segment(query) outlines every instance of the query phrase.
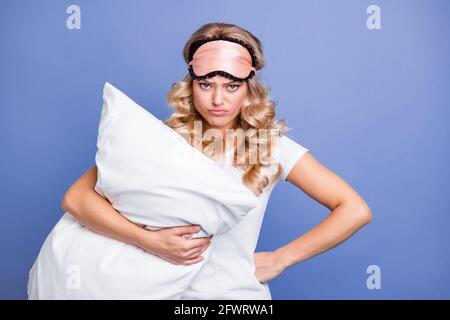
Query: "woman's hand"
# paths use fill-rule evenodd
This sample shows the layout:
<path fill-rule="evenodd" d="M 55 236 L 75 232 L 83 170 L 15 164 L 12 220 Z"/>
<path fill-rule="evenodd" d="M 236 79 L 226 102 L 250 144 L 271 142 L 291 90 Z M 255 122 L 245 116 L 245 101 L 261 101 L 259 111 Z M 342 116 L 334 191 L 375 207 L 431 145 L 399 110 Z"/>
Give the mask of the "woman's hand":
<path fill-rule="evenodd" d="M 254 252 L 254 262 L 256 267 L 255 270 L 255 275 L 258 280 L 262 283 L 264 283 L 276 277 L 282 273 L 285 269 L 283 265 L 282 265 L 278 256 L 275 252 Z"/>
<path fill-rule="evenodd" d="M 211 237 L 189 238 L 182 237 L 184 235 L 199 232 L 201 227 L 194 225 L 189 226 L 171 227 L 155 230 L 151 230 L 143 229 L 144 231 L 141 236 L 140 247 L 149 252 L 160 257 L 165 260 L 175 264 L 190 265 L 202 261 L 204 257 L 200 255 L 207 249 L 211 241 Z"/>

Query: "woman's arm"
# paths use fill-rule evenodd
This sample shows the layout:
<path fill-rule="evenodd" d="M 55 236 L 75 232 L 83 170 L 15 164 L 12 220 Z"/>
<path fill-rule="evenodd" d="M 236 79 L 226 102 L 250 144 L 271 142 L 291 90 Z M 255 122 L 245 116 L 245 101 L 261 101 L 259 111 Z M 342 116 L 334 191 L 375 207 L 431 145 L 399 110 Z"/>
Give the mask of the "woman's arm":
<path fill-rule="evenodd" d="M 283 268 L 289 267 L 332 248 L 343 242 L 362 227 L 370 222 L 372 218 L 371 210 L 367 204 L 352 187 L 337 175 L 325 167 L 308 151 L 295 165 L 288 175 L 287 180 L 295 185 L 311 197 L 331 210 L 330 214 L 316 226 L 295 240 L 282 247 L 275 251 Z"/>
<path fill-rule="evenodd" d="M 79 222 L 95 232 L 120 241 L 137 246 L 172 263 L 189 265 L 200 261 L 204 258 L 200 255 L 209 245 L 212 237 L 206 237 L 187 239 L 182 235 L 199 232 L 200 228 L 195 225 L 165 228 L 160 230 L 154 231 L 147 230 L 125 218 L 122 214 L 113 208 L 110 202 L 95 191 L 95 186 L 97 179 L 97 167 L 94 166 L 85 173 L 68 189 L 63 198 L 61 205 L 62 209 L 76 218 Z"/>
<path fill-rule="evenodd" d="M 132 223 L 112 207 L 109 201 L 96 192 L 94 188 L 97 180 L 97 167 L 93 166 L 80 177 L 68 190 L 65 194 L 61 205 L 62 209 L 72 215 L 84 225 L 90 229 L 98 233 L 115 239 L 120 241 L 138 246 L 142 246 L 141 240 L 144 232 L 147 232 L 142 227 Z"/>
<path fill-rule="evenodd" d="M 274 278 L 280 274 L 287 268 L 330 249 L 336 246 L 348 238 L 362 227 L 370 222 L 372 218 L 372 213 L 366 202 L 341 178 L 318 162 L 308 150 L 297 162 L 287 176 L 287 180 L 295 185 L 311 197 L 331 210 L 330 214 L 316 226 L 298 238 L 273 252 L 255 252 L 254 259 L 256 267 L 255 274 L 259 281 L 263 283 Z"/>

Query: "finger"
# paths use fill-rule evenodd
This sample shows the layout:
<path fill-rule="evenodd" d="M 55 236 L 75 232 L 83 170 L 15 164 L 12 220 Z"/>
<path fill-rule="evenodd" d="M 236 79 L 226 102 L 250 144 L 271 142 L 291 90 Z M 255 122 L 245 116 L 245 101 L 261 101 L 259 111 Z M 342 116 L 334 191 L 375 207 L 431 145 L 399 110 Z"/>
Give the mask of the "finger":
<path fill-rule="evenodd" d="M 204 258 L 203 256 L 199 256 L 196 258 L 192 259 L 183 261 L 182 264 L 185 265 L 189 265 L 194 264 L 203 260 Z"/>
<path fill-rule="evenodd" d="M 200 253 L 198 254 L 201 254 L 208 249 L 209 246 L 206 246 L 202 248 Z"/>
<path fill-rule="evenodd" d="M 187 234 L 196 233 L 200 231 L 201 230 L 200 226 L 196 225 L 188 225 L 190 226 L 186 226 L 176 227 L 174 230 L 175 235 L 177 235 L 181 236 Z"/>
<path fill-rule="evenodd" d="M 200 237 L 190 238 L 193 239 L 198 239 L 211 240 L 213 236 L 211 235 L 212 236 L 204 237 Z"/>
<path fill-rule="evenodd" d="M 189 259 L 193 258 L 198 255 L 202 254 L 207 248 L 208 250 L 209 245 L 204 245 L 206 246 L 201 246 L 197 248 L 193 249 L 189 251 L 187 251 L 187 255 L 185 259 Z"/>
<path fill-rule="evenodd" d="M 197 257 L 201 254 L 202 250 L 202 248 L 200 248 L 198 249 L 192 250 L 186 253 L 186 254 L 183 260 L 185 260 L 192 259 Z"/>
<path fill-rule="evenodd" d="M 208 247 L 207 244 L 206 246 L 202 246 L 186 251 L 186 258 L 193 258 L 193 255 L 199 255 L 205 251 Z"/>
<path fill-rule="evenodd" d="M 186 239 L 187 242 L 186 243 L 187 249 L 185 250 L 189 250 L 200 247 L 207 246 L 211 243 L 211 240 L 210 240 L 206 238 L 199 239 L 195 238 L 196 239 Z"/>
<path fill-rule="evenodd" d="M 207 242 L 203 242 L 203 241 L 201 242 L 188 242 L 186 246 L 184 247 L 185 249 L 183 250 L 187 252 L 189 251 L 197 249 L 202 248 L 205 246 L 209 246 L 209 243 Z"/>

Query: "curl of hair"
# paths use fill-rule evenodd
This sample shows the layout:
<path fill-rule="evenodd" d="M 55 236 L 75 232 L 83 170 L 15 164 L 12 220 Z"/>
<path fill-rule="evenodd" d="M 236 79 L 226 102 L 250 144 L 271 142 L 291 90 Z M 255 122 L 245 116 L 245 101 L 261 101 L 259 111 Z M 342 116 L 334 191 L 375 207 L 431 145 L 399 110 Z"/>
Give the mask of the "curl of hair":
<path fill-rule="evenodd" d="M 244 133 L 244 138 L 237 142 L 233 157 L 233 166 L 241 169 L 243 173 L 242 181 L 255 195 L 260 195 L 264 189 L 279 178 L 283 169 L 280 163 L 272 161 L 271 156 L 274 148 L 273 137 L 281 138 L 288 130 L 286 120 L 274 120 L 276 103 L 269 98 L 269 89 L 262 84 L 256 75 L 247 82 L 248 88 L 248 96 L 241 108 L 235 133 L 242 129 Z M 167 102 L 174 112 L 163 122 L 181 135 L 193 146 L 201 149 L 204 154 L 211 158 L 216 158 L 217 142 L 221 145 L 223 141 L 218 141 L 207 135 L 194 135 L 194 125 L 196 121 L 204 121 L 203 117 L 197 111 L 192 102 L 192 90 L 193 80 L 188 73 L 182 80 L 174 83 L 166 96 Z M 183 59 L 188 63 L 190 45 L 195 41 L 203 38 L 222 35 L 239 39 L 251 45 L 256 56 L 256 71 L 264 67 L 263 49 L 260 40 L 248 31 L 232 24 L 220 23 L 208 23 L 199 28 L 190 38 L 185 45 L 183 51 Z M 268 172 L 274 172 L 270 177 L 262 172 L 262 168 L 269 168 Z M 265 156 L 261 156 L 260 147 L 265 151 Z"/>

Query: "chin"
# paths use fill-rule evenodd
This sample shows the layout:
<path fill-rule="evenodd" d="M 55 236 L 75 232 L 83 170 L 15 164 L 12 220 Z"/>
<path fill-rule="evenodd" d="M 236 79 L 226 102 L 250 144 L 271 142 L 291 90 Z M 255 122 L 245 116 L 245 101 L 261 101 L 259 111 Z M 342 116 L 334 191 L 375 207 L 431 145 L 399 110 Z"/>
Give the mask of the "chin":
<path fill-rule="evenodd" d="M 225 126 L 229 123 L 229 119 L 228 118 L 220 117 L 211 117 L 207 119 L 208 123 L 212 126 L 217 127 L 221 127 Z"/>

